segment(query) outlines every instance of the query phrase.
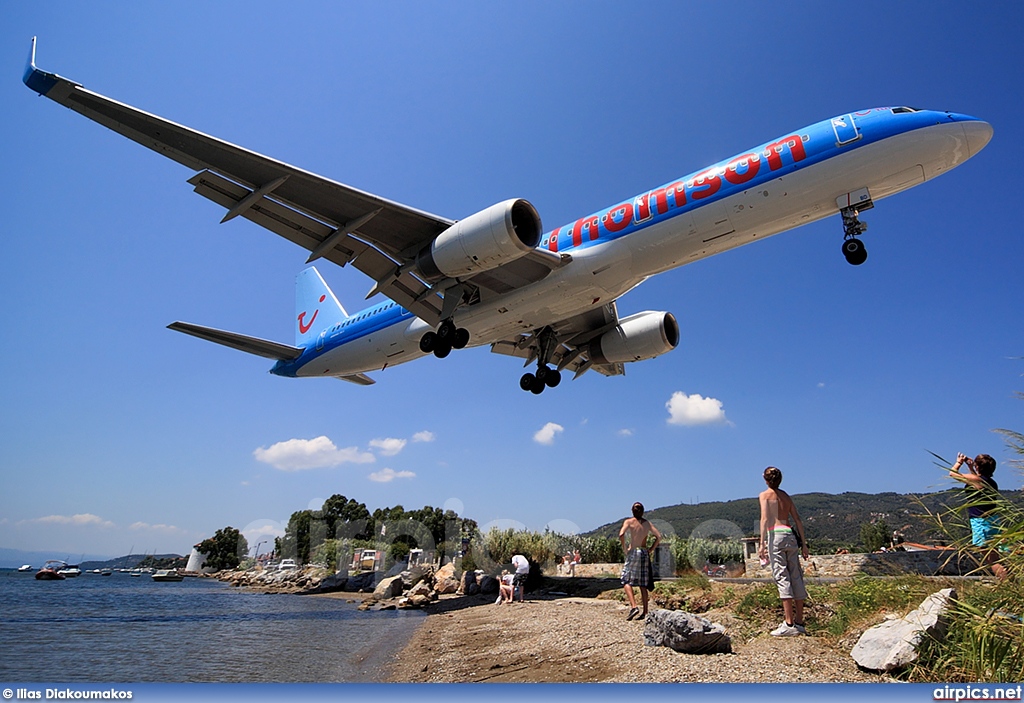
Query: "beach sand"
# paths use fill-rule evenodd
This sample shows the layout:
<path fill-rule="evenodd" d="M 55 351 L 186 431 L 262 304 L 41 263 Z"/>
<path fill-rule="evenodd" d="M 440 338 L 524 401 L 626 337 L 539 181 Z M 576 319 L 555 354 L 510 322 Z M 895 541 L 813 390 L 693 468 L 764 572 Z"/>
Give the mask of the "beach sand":
<path fill-rule="evenodd" d="M 628 608 L 619 601 L 596 598 L 542 596 L 509 605 L 495 605 L 494 596 L 446 597 L 424 609 L 429 613 L 383 680 L 395 682 L 879 682 L 891 679 L 860 671 L 848 653 L 856 639 L 835 642 L 825 637 L 777 638 L 752 629 L 729 611 L 709 611 L 700 615 L 725 626 L 733 641 L 733 654 L 696 655 L 680 654 L 666 647 L 650 647 L 643 644 L 644 621 L 626 622 Z"/>

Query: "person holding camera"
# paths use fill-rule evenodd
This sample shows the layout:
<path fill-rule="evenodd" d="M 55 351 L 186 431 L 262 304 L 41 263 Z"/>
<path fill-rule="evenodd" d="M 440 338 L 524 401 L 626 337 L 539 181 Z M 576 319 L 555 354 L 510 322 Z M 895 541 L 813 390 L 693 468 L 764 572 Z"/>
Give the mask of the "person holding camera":
<path fill-rule="evenodd" d="M 968 515 L 972 533 L 972 545 L 985 550 L 984 560 L 999 579 L 1005 579 L 1007 574 L 1005 567 L 999 563 L 995 550 L 987 546 L 997 535 L 999 529 L 998 520 L 994 512 L 998 504 L 989 497 L 998 494 L 998 485 L 993 476 L 997 462 L 988 454 L 979 454 L 973 459 L 959 452 L 957 459 L 950 472 L 950 476 L 964 482 L 966 490 L 981 491 L 979 498 L 971 500 L 968 506 Z M 961 473 L 961 468 L 965 464 L 968 468 L 968 474 Z"/>

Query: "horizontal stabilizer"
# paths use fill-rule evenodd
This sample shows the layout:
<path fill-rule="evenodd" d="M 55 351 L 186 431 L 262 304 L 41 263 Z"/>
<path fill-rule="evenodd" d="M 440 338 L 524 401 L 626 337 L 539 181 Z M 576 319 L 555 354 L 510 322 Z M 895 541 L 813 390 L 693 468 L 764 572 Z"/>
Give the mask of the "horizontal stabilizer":
<path fill-rule="evenodd" d="M 304 352 L 301 348 L 248 336 L 184 322 L 177 321 L 167 326 L 168 328 L 177 331 L 241 351 L 276 360 L 287 361 L 297 359 Z"/>

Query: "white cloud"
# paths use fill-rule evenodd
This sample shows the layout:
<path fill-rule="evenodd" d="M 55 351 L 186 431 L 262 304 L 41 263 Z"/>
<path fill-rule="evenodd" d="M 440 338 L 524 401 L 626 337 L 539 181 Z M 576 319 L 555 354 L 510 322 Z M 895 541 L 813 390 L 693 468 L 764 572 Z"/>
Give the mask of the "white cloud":
<path fill-rule="evenodd" d="M 817 383 L 817 388 L 824 388 L 826 384 L 824 382 L 821 382 Z"/>
<path fill-rule="evenodd" d="M 184 533 L 185 531 L 173 525 L 157 524 L 153 525 L 143 522 L 136 522 L 131 525 L 129 529 L 134 530 L 143 530 L 163 533 L 166 534 L 177 534 Z"/>
<path fill-rule="evenodd" d="M 412 437 L 412 442 L 433 442 L 436 437 L 433 432 L 424 430 L 416 433 Z"/>
<path fill-rule="evenodd" d="M 410 471 L 397 471 L 397 472 L 390 468 L 385 468 L 380 471 L 369 474 L 368 478 L 373 481 L 384 483 L 390 482 L 398 478 L 414 478 L 416 474 Z"/>
<path fill-rule="evenodd" d="M 547 445 L 552 445 L 557 434 L 563 432 L 564 428 L 560 425 L 552 422 L 549 422 L 543 426 L 540 430 L 535 433 L 533 437 L 534 441 L 540 444 Z"/>
<path fill-rule="evenodd" d="M 274 444 L 267 448 L 259 447 L 252 453 L 258 461 L 269 464 L 282 471 L 295 471 L 336 466 L 345 463 L 371 463 L 376 460 L 373 454 L 361 451 L 355 447 L 339 449 L 325 435 L 310 440 L 294 439 Z"/>
<path fill-rule="evenodd" d="M 629 437 L 634 434 L 633 430 L 628 428 L 624 428 L 617 431 L 617 435 L 623 437 Z"/>
<path fill-rule="evenodd" d="M 374 439 L 369 442 L 370 446 L 379 450 L 380 454 L 384 456 L 393 456 L 398 454 L 407 445 L 407 440 L 394 438 L 385 438 L 381 439 Z"/>
<path fill-rule="evenodd" d="M 35 519 L 30 522 L 34 522 L 48 524 L 60 524 L 82 526 L 97 526 L 107 528 L 111 528 L 115 526 L 112 522 L 105 520 L 98 516 L 91 514 L 77 514 L 73 516 L 51 515 Z"/>
<path fill-rule="evenodd" d="M 723 409 L 721 401 L 713 398 L 705 398 L 698 394 L 688 395 L 680 391 L 676 391 L 665 405 L 669 412 L 669 417 L 667 421 L 669 424 L 689 426 L 697 425 L 723 423 L 728 422 Z"/>

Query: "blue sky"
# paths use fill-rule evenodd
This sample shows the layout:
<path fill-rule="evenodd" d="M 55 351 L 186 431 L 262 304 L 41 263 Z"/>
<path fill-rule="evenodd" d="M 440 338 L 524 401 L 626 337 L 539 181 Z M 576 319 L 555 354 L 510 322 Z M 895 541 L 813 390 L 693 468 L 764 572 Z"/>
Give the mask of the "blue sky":
<path fill-rule="evenodd" d="M 449 506 L 484 525 L 501 519 L 533 529 L 586 530 L 625 516 L 634 499 L 652 507 L 755 496 L 764 465 L 779 465 L 790 492 L 917 492 L 948 486 L 926 451 L 994 454 L 1001 486 L 1017 489 L 1022 482 L 993 427 L 1024 428 L 1023 363 L 1020 202 L 1024 50 L 1016 36 L 1024 10 L 1016 3 L 647 3 L 269 3 L 5 3 L 0 6 L 0 136 L 5 223 L 1 246 L 0 547 L 70 553 L 180 552 L 227 524 L 247 530 L 252 541 L 337 492 L 375 507 Z M 656 277 L 619 301 L 622 315 L 647 309 L 673 311 L 682 329 L 680 348 L 610 379 L 592 373 L 538 397 L 518 390 L 519 362 L 479 348 L 388 369 L 369 389 L 331 380 L 290 380 L 268 375 L 269 362 L 165 330 L 180 319 L 290 343 L 295 277 L 307 252 L 240 218 L 219 226 L 223 211 L 190 191 L 190 171 L 30 92 L 20 81 L 31 36 L 39 35 L 38 65 L 105 95 L 342 182 L 441 215 L 459 219 L 509 197 L 526 197 L 552 228 L 812 122 L 871 106 L 906 105 L 974 114 L 995 126 L 994 140 L 979 156 L 945 176 L 884 201 L 866 215 L 869 261 L 856 269 L 844 262 L 839 216 Z M 348 310 L 359 309 L 372 282 L 358 272 L 325 265 L 320 270 Z M 675 394 L 719 401 L 716 422 L 672 424 L 668 405 Z M 299 446 L 328 466 L 282 471 L 282 450 Z"/>

